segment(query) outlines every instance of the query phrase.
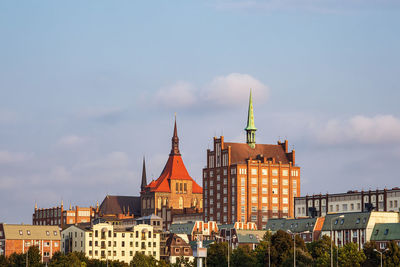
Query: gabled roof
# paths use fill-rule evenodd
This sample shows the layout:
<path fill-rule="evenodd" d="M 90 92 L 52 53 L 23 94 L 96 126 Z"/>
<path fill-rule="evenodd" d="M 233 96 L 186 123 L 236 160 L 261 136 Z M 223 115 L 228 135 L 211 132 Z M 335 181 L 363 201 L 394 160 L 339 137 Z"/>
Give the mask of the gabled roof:
<path fill-rule="evenodd" d="M 332 229 L 335 231 L 339 230 L 356 229 L 364 229 L 367 227 L 371 213 L 372 212 L 357 212 L 353 213 L 345 213 L 329 214 L 325 216 L 325 219 L 324 224 L 322 228 L 322 231 L 330 231 L 331 223 L 331 219 L 332 221 Z M 340 216 L 343 215 L 345 216 L 342 218 L 334 218 Z"/>
<path fill-rule="evenodd" d="M 191 235 L 194 227 L 195 226 L 195 222 L 192 222 L 188 223 L 179 224 L 181 223 L 175 223 L 171 224 L 169 231 L 172 233 L 179 234 L 184 234 Z"/>
<path fill-rule="evenodd" d="M 251 148 L 248 144 L 244 143 L 238 143 L 224 142 L 224 148 L 231 147 L 231 164 L 240 163 L 246 163 L 246 159 L 250 157 L 254 159 L 259 155 L 261 155 L 267 159 L 271 158 L 275 158 L 276 163 L 280 161 L 284 164 L 288 164 L 291 161 L 289 157 L 290 153 L 286 153 L 286 152 L 283 146 L 278 144 L 277 145 L 267 144 L 255 144 L 255 149 Z"/>
<path fill-rule="evenodd" d="M 287 231 L 289 230 L 294 233 L 299 233 L 308 231 L 311 232 L 313 231 L 315 226 L 317 222 L 317 218 L 303 218 L 301 219 L 272 219 L 268 220 L 266 227 L 266 229 L 268 229 L 272 231 L 276 231 L 280 230 Z"/>
<path fill-rule="evenodd" d="M 172 149 L 166 164 L 160 176 L 157 180 L 151 182 L 151 183 L 145 187 L 149 188 L 151 192 L 171 192 L 170 183 L 171 180 L 187 180 L 192 181 L 192 192 L 195 193 L 202 194 L 203 190 L 193 179 L 189 174 L 182 159 L 181 155 L 179 151 L 179 139 L 177 135 L 176 121 L 175 120 L 174 133 L 172 140 Z"/>
<path fill-rule="evenodd" d="M 128 208 L 130 214 L 134 214 L 134 216 L 140 216 L 141 212 L 141 202 L 140 197 L 132 196 L 115 196 L 107 195 L 103 201 L 100 206 L 100 213 L 104 215 L 117 214 L 127 214 L 128 212 Z"/>
<path fill-rule="evenodd" d="M 373 231 L 371 235 L 371 241 L 385 241 L 396 240 L 400 240 L 400 223 L 377 223 L 379 224 L 375 224 Z"/>
<path fill-rule="evenodd" d="M 59 240 L 61 239 L 59 227 L 58 226 L 26 225 L 20 224 L 22 225 L 14 224 L 3 224 L 3 228 L 5 239 L 12 240 Z"/>

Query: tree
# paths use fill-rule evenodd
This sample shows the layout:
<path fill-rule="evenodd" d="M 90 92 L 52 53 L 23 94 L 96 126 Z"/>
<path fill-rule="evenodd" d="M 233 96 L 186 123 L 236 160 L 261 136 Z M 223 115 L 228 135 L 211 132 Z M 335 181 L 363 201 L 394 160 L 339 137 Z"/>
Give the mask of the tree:
<path fill-rule="evenodd" d="M 233 251 L 231 259 L 232 265 L 234 267 L 251 267 L 255 265 L 256 263 L 256 259 L 253 252 L 247 247 L 239 247 Z"/>
<path fill-rule="evenodd" d="M 339 261 L 339 265 L 342 266 L 352 266 L 359 267 L 365 261 L 366 257 L 363 251 L 362 250 L 358 251 L 358 245 L 355 243 L 353 243 L 352 242 L 345 245 L 339 249 L 339 257 L 338 255 Z"/>
<path fill-rule="evenodd" d="M 157 266 L 157 261 L 154 257 L 145 255 L 141 253 L 136 253 L 131 262 L 130 261 L 130 266 L 133 267 L 152 267 Z"/>
<path fill-rule="evenodd" d="M 12 267 L 16 267 L 25 266 L 26 264 L 26 255 L 21 253 L 22 254 L 18 254 L 14 252 L 8 258 L 9 266 Z"/>
<path fill-rule="evenodd" d="M 296 247 L 296 266 L 311 266 L 313 262 L 313 259 L 311 255 L 306 251 L 300 248 L 298 250 Z M 293 259 L 294 256 L 292 252 L 291 255 L 285 259 L 283 263 L 282 262 L 282 266 L 286 266 L 288 267 L 293 266 L 294 258 Z"/>
<path fill-rule="evenodd" d="M 41 260 L 41 256 L 39 248 L 36 246 L 30 246 L 28 250 L 28 262 L 30 267 L 38 267 L 42 266 Z"/>
<path fill-rule="evenodd" d="M 399 247 L 396 243 L 395 241 L 390 241 L 387 248 L 389 249 L 384 253 L 385 257 L 385 265 L 388 266 L 393 267 L 397 266 L 396 267 L 400 266 L 400 251 Z"/>
<path fill-rule="evenodd" d="M 8 266 L 9 264 L 8 260 L 7 259 L 4 255 L 0 255 L 0 266 Z"/>
<path fill-rule="evenodd" d="M 315 266 L 328 266 L 330 265 L 331 257 L 330 258 L 331 241 L 330 237 L 326 235 L 325 235 L 320 239 L 307 244 L 307 246 L 308 250 L 312 257 Z M 334 251 L 333 255 L 336 255 L 336 247 L 333 243 L 333 247 Z M 334 257 L 334 264 L 336 261 L 336 257 Z"/>
<path fill-rule="evenodd" d="M 67 266 L 76 267 L 80 267 L 87 266 L 87 262 L 89 261 L 85 256 L 82 260 L 82 255 L 76 252 L 72 252 L 65 255 L 64 253 L 60 252 L 56 252 L 51 259 L 49 265 L 47 266 L 54 267 L 63 267 Z"/>
<path fill-rule="evenodd" d="M 207 252 L 207 266 L 212 267 L 226 267 L 228 263 L 227 258 L 228 246 L 227 242 L 218 242 L 210 245 Z"/>
<path fill-rule="evenodd" d="M 195 265 L 194 261 L 189 261 L 189 259 L 187 258 L 185 258 L 182 256 L 176 260 L 176 263 L 172 264 L 171 263 L 171 267 L 194 267 Z"/>
<path fill-rule="evenodd" d="M 378 245 L 373 241 L 372 241 L 364 244 L 363 251 L 366 257 L 366 259 L 363 264 L 363 267 L 371 267 L 380 266 L 380 254 L 373 250 L 379 250 Z"/>

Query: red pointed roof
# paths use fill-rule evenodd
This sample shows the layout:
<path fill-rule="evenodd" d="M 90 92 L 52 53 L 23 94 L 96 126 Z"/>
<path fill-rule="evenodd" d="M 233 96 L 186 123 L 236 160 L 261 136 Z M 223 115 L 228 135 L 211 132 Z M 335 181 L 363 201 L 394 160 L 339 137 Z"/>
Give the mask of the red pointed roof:
<path fill-rule="evenodd" d="M 179 152 L 179 140 L 177 135 L 176 122 L 175 120 L 174 133 L 172 139 L 172 148 L 167 162 L 160 176 L 157 180 L 151 182 L 147 187 L 153 192 L 171 192 L 170 184 L 170 180 L 188 180 L 192 181 L 192 193 L 203 193 L 202 187 L 197 184 L 189 174 L 184 164 L 180 153 Z"/>

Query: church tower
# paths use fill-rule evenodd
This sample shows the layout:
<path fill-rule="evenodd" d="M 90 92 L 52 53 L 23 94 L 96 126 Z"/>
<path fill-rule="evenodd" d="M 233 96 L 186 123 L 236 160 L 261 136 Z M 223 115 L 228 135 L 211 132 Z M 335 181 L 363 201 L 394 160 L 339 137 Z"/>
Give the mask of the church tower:
<path fill-rule="evenodd" d="M 256 143 L 255 142 L 255 133 L 257 129 L 255 126 L 254 121 L 253 107 L 252 98 L 252 93 L 250 89 L 249 105 L 248 109 L 248 113 L 247 126 L 245 129 L 246 133 L 246 142 L 251 148 L 255 148 Z"/>

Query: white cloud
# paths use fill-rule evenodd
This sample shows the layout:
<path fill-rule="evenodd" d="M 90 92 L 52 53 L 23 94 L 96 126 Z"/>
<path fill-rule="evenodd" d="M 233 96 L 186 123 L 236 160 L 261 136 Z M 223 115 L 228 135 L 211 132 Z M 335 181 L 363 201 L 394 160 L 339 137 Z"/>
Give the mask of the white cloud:
<path fill-rule="evenodd" d="M 85 142 L 85 139 L 76 135 L 70 135 L 60 138 L 60 140 L 58 141 L 58 145 L 64 147 L 71 147 L 81 145 Z"/>
<path fill-rule="evenodd" d="M 4 164 L 17 163 L 22 162 L 26 160 L 30 157 L 27 153 L 11 152 L 5 150 L 1 150 L 3 151 L 0 151 L 0 164 Z"/>
<path fill-rule="evenodd" d="M 171 86 L 164 87 L 157 91 L 155 98 L 156 103 L 162 105 L 166 107 L 175 107 L 177 106 L 182 107 L 186 107 L 191 105 L 197 100 L 195 95 L 196 91 L 195 87 L 191 84 L 187 82 L 183 81 L 179 81 Z"/>
<path fill-rule="evenodd" d="M 172 108 L 204 107 L 205 106 L 230 106 L 239 104 L 243 104 L 243 100 L 248 99 L 250 89 L 252 89 L 254 102 L 262 102 L 266 100 L 268 93 L 268 87 L 260 81 L 248 74 L 232 73 L 225 76 L 218 76 L 214 78 L 204 86 L 196 87 L 188 82 L 180 81 L 170 86 L 162 88 L 155 93 L 155 102 L 163 107 Z"/>
<path fill-rule="evenodd" d="M 334 144 L 347 143 L 354 142 L 352 143 L 371 144 L 380 144 L 392 142 L 400 142 L 400 119 L 395 117 L 392 115 L 377 115 L 373 117 L 369 117 L 358 115 L 345 120 L 332 119 L 320 128 L 315 130 L 317 137 L 320 143 Z"/>

